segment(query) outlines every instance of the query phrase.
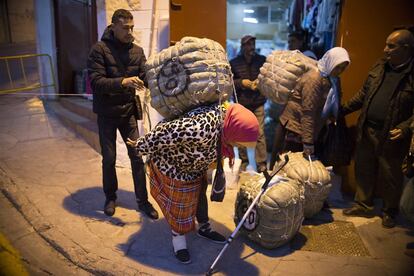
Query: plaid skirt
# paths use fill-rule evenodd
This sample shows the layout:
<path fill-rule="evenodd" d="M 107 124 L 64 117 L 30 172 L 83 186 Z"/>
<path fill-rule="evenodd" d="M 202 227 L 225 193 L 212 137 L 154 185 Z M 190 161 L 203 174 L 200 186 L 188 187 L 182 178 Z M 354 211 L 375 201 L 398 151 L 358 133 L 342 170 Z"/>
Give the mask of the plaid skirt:
<path fill-rule="evenodd" d="M 150 181 L 150 192 L 162 211 L 166 220 L 174 231 L 180 234 L 185 234 L 195 229 L 195 219 L 202 180 L 203 176 L 193 181 L 185 181 L 175 180 L 170 178 L 159 171 L 155 164 L 151 162 L 149 165 Z"/>

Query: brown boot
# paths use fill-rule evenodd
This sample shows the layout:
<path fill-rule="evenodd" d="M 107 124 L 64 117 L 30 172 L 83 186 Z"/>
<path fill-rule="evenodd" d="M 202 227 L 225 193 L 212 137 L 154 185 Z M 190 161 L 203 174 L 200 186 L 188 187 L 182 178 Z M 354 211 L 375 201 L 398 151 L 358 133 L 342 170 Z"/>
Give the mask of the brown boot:
<path fill-rule="evenodd" d="M 349 208 L 343 210 L 343 215 L 348 216 L 362 217 L 371 218 L 375 216 L 375 215 L 373 211 L 363 207 L 359 205 L 354 205 L 353 207 Z"/>

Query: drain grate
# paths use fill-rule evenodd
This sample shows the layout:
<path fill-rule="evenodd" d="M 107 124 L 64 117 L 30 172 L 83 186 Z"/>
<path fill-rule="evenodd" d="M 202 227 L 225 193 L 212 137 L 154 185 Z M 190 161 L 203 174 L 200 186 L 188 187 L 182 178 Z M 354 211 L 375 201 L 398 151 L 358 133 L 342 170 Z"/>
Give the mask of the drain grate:
<path fill-rule="evenodd" d="M 334 255 L 351 256 L 370 256 L 369 252 L 366 248 L 355 227 L 352 222 L 338 221 L 333 221 L 335 222 L 318 225 L 310 225 L 302 226 L 298 236 L 293 240 L 292 247 L 298 250 L 312 251 Z"/>

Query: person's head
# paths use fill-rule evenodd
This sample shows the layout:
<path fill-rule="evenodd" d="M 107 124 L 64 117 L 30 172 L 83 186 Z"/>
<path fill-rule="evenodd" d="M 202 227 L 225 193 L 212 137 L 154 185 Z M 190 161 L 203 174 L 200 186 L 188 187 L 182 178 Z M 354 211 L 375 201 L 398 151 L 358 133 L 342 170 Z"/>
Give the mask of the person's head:
<path fill-rule="evenodd" d="M 232 148 L 234 146 L 255 147 L 258 138 L 259 132 L 259 124 L 257 119 L 255 115 L 249 110 L 243 106 L 239 104 L 231 104 L 227 110 L 224 120 L 222 135 L 222 143 L 223 155 L 232 159 L 234 155 Z"/>
<path fill-rule="evenodd" d="M 304 42 L 305 44 L 305 34 L 304 32 L 296 31 L 298 32 L 293 32 L 288 35 L 288 50 L 298 50 L 302 51 L 306 49 Z"/>
<path fill-rule="evenodd" d="M 247 58 L 249 58 L 255 55 L 256 45 L 255 43 L 257 38 L 251 35 L 245 35 L 241 40 L 241 51 L 243 55 Z"/>
<path fill-rule="evenodd" d="M 114 12 L 114 13 L 112 17 L 112 21 L 111 28 L 113 32 L 115 38 L 121 42 L 122 43 L 130 43 L 134 41 L 133 32 L 134 24 L 133 19 L 133 15 L 128 11 L 124 9 L 119 9 Z"/>
<path fill-rule="evenodd" d="M 344 48 L 340 47 L 334 47 L 326 52 L 323 56 L 318 62 L 318 68 L 322 76 L 326 77 L 330 76 L 331 77 L 338 77 L 347 67 L 350 63 L 350 59 L 348 53 Z"/>
<path fill-rule="evenodd" d="M 414 36 L 410 31 L 403 29 L 397 30 L 393 32 L 388 36 L 386 40 L 386 44 L 384 50 L 384 54 L 387 61 L 391 66 L 397 66 L 402 64 L 409 60 L 414 54 Z"/>

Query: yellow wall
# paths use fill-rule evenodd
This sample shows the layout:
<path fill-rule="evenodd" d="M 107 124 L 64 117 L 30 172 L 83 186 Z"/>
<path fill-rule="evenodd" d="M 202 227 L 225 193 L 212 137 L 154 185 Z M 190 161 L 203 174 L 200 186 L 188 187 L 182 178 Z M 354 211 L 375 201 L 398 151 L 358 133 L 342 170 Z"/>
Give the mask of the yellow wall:
<path fill-rule="evenodd" d="M 220 43 L 225 49 L 226 45 L 226 1 L 220 0 L 211 0 L 207 1 L 203 0 L 176 0 L 172 2 L 181 7 L 173 9 L 170 5 L 170 41 L 173 43 L 179 41 L 182 37 L 187 36 L 203 37 L 212 39 Z"/>

